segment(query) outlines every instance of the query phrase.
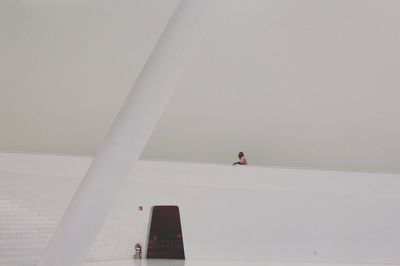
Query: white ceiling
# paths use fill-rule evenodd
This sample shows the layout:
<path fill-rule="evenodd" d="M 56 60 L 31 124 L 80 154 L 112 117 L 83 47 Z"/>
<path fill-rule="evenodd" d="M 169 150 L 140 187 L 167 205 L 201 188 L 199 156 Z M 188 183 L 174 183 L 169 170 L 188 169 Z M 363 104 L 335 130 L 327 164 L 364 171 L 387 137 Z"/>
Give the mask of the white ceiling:
<path fill-rule="evenodd" d="M 400 173 L 400 105 L 400 74 L 400 0 L 220 0 L 212 25 L 201 44 L 142 155 L 143 158 L 225 163 L 231 163 L 239 150 L 244 150 L 251 164 L 358 171 L 376 171 Z M 176 0 L 141 0 L 95 1 L 5 0 L 0 2 L 0 151 L 76 154 L 93 154 L 101 144 L 113 119 L 118 111 L 176 4 Z"/>

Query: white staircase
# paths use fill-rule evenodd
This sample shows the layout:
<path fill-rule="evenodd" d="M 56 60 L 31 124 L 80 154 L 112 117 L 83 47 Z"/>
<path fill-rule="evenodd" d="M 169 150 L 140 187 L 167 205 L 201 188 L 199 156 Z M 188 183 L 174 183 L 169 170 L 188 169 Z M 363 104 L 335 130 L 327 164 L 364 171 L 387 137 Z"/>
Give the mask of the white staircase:
<path fill-rule="evenodd" d="M 37 264 L 40 257 L 55 230 L 67 203 L 64 202 L 60 207 L 60 203 L 47 198 L 46 195 L 38 194 L 13 179 L 0 177 L 0 266 L 33 266 Z M 105 226 L 102 232 L 98 237 L 94 245 L 87 258 L 87 261 L 98 261 L 118 259 L 129 259 L 131 253 L 125 245 L 121 245 L 113 236 L 112 231 Z"/>
<path fill-rule="evenodd" d="M 40 215 L 29 210 L 10 200 L 4 199 L 0 199 L 0 265 L 8 266 L 21 265 L 35 265 L 39 258 L 50 237 L 56 226 L 56 221 Z"/>

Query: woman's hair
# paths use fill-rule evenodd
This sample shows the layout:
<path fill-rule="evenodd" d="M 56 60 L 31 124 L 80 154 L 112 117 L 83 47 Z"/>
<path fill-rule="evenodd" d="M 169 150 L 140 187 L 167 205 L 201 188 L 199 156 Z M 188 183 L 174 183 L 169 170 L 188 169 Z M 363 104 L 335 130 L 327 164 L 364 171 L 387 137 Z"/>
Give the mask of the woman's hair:
<path fill-rule="evenodd" d="M 239 152 L 238 157 L 239 159 L 243 157 L 244 157 L 244 153 L 243 152 Z"/>

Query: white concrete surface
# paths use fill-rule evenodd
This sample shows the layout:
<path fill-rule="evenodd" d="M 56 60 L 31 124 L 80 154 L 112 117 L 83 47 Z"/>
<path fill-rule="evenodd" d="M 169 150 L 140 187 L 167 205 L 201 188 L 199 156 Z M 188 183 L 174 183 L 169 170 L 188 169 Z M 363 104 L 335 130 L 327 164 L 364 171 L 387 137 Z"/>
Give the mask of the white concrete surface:
<path fill-rule="evenodd" d="M 115 119 L 107 137 L 93 160 L 72 200 L 71 200 L 38 265 L 43 266 L 80 266 L 84 260 L 106 220 L 121 189 L 124 185 L 133 166 L 138 159 L 168 103 L 196 49 L 206 30 L 206 26 L 217 2 L 216 0 L 187 0 L 179 2 L 154 49 L 145 64 L 123 106 Z"/>
<path fill-rule="evenodd" d="M 55 214 L 45 207 L 49 205 L 44 205 L 39 208 L 32 208 L 31 205 L 25 203 L 23 199 L 12 193 L 11 185 L 2 183 L 2 193 L 0 193 L 0 266 L 31 266 L 36 265 L 45 247 L 54 231 L 59 219 Z M 119 247 L 113 239 L 103 234 L 97 238 L 86 260 L 119 259 L 127 258 L 130 256 L 123 256 L 123 250 L 118 250 Z M 31 201 L 36 199 L 35 195 L 26 194 L 24 198 Z M 19 187 L 19 191 L 24 192 L 23 188 Z M 7 190 L 7 196 L 3 192 Z"/>
<path fill-rule="evenodd" d="M 399 175 L 252 167 L 237 167 L 218 165 L 165 162 L 139 161 L 135 167 L 100 235 L 107 238 L 111 246 L 91 258 L 97 260 L 118 259 L 128 259 L 132 255 L 133 245 L 137 242 L 146 243 L 150 209 L 152 205 L 175 204 L 180 207 L 186 258 L 191 261 L 278 261 L 324 263 L 379 263 L 395 264 L 400 262 L 398 248 L 400 244 L 400 180 Z M 36 155 L 0 154 L 0 182 L 15 186 L 6 196 L 31 210 L 50 214 L 55 209 L 65 208 L 90 163 L 91 158 Z M 138 206 L 143 206 L 143 211 L 138 211 Z M 2 185 L 0 192 L 7 187 Z M 18 187 L 24 194 L 18 193 Z"/>
<path fill-rule="evenodd" d="M 129 260 L 125 260 L 123 261 L 118 261 L 98 262 L 86 263 L 85 266 L 386 266 L 389 264 L 361 264 L 331 263 L 286 263 L 282 262 L 260 261 L 206 261 L 202 260 L 198 261 L 186 260 L 187 261 L 169 260 L 143 260 L 139 261 Z"/>

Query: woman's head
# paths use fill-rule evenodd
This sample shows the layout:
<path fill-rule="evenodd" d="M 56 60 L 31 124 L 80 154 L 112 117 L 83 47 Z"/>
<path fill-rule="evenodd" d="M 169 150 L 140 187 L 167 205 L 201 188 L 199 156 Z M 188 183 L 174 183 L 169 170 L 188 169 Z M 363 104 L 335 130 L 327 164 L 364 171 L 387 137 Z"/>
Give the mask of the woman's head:
<path fill-rule="evenodd" d="M 243 152 L 239 152 L 238 157 L 240 160 L 243 156 L 244 158 L 244 153 Z"/>

